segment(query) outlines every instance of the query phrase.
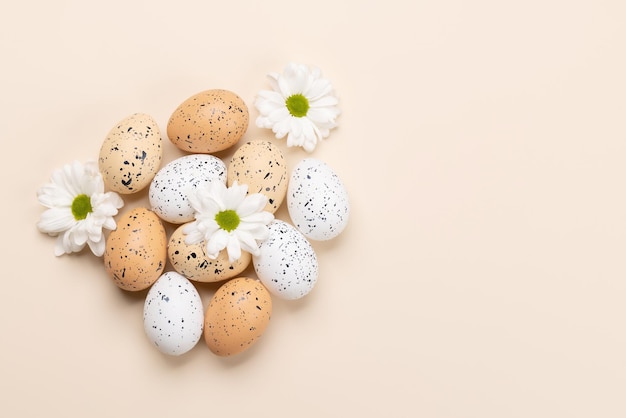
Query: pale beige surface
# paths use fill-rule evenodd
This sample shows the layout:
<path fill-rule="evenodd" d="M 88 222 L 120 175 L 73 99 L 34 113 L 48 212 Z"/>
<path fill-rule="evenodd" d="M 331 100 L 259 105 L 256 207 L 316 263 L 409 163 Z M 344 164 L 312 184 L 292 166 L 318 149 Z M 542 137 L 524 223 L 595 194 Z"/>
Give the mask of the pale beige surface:
<path fill-rule="evenodd" d="M 4 148 L 0 168 L 3 195 L 0 405 L 4 417 L 48 416 L 309 417 L 335 416 L 436 417 L 626 417 L 626 268 L 623 261 L 626 248 L 626 80 L 626 3 L 619 0 L 556 1 L 331 1 L 301 2 L 269 0 L 250 2 L 99 2 L 59 1 L 3 2 L 0 8 L 0 136 Z M 329 244 L 315 244 L 321 267 L 319 284 L 308 297 L 296 303 L 276 301 L 270 327 L 257 346 L 237 358 L 223 359 L 213 356 L 202 342 L 182 358 L 164 357 L 149 345 L 142 330 L 143 294 L 131 295 L 116 288 L 105 274 L 100 260 L 88 253 L 54 258 L 53 241 L 34 228 L 42 209 L 34 194 L 63 163 L 96 157 L 104 135 L 120 119 L 136 111 L 154 115 L 163 130 L 171 112 L 185 98 L 207 88 L 228 88 L 240 94 L 251 108 L 256 91 L 269 87 L 264 74 L 281 70 L 289 60 L 317 65 L 336 87 L 343 111 L 339 127 L 312 155 L 332 165 L 347 185 L 354 211 L 344 235 Z M 271 132 L 251 126 L 244 138 L 271 138 Z M 278 141 L 292 163 L 307 155 Z M 165 160 L 181 155 L 168 142 Z M 215 287 L 201 287 L 202 298 L 209 298 Z M 145 195 L 127 201 L 127 207 L 143 203 Z"/>

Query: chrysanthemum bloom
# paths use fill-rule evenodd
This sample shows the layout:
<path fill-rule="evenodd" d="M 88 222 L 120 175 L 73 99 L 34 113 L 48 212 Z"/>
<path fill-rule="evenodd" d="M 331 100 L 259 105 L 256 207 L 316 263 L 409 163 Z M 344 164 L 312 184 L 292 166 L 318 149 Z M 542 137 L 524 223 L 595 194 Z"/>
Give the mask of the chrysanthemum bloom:
<path fill-rule="evenodd" d="M 333 87 L 329 81 L 321 76 L 321 70 L 301 64 L 289 63 L 282 74 L 270 73 L 268 76 L 273 90 L 263 90 L 259 92 L 255 101 L 255 105 L 260 114 L 256 120 L 257 126 L 271 129 L 279 139 L 287 135 L 287 143 L 288 147 L 301 146 L 308 152 L 313 151 L 319 141 L 329 136 L 330 130 L 337 126 L 336 119 L 340 112 L 337 106 L 338 101 L 333 92 Z"/>
<path fill-rule="evenodd" d="M 259 249 L 257 240 L 265 240 L 269 234 L 267 226 L 274 218 L 273 214 L 263 210 L 266 204 L 267 197 L 259 193 L 247 195 L 248 185 L 239 185 L 235 181 L 229 189 L 221 181 L 213 181 L 207 187 L 197 188 L 188 196 L 191 205 L 195 211 L 195 220 L 184 227 L 183 233 L 187 235 L 184 241 L 188 244 L 197 244 L 206 240 L 208 258 L 216 259 L 220 251 L 226 248 L 231 263 L 240 258 L 242 249 L 254 255 L 259 255 Z"/>
<path fill-rule="evenodd" d="M 37 193 L 38 201 L 48 209 L 43 213 L 37 226 L 40 231 L 51 236 L 58 236 L 55 245 L 55 256 L 81 251 L 87 244 L 95 256 L 102 256 L 105 248 L 105 239 L 102 228 L 113 230 L 117 227 L 113 218 L 124 203 L 118 194 L 114 192 L 104 192 L 104 183 L 96 162 L 92 161 L 82 164 L 76 161 L 54 172 L 49 183 L 40 188 Z"/>

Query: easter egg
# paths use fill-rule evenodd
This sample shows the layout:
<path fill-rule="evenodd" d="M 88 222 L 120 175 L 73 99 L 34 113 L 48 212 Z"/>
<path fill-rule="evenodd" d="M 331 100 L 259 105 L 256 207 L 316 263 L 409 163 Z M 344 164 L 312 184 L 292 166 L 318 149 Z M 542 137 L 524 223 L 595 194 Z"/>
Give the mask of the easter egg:
<path fill-rule="evenodd" d="M 318 275 L 318 263 L 316 254 L 310 243 L 298 230 L 288 223 L 275 218 L 268 226 L 270 236 L 259 244 L 260 254 L 253 257 L 253 265 L 258 277 L 267 288 L 271 294 L 281 299 L 292 300 L 299 299 L 310 293 L 317 281 Z"/>
<path fill-rule="evenodd" d="M 163 153 L 161 133 L 155 120 L 148 114 L 136 113 L 122 120 L 112 128 L 103 141 L 99 154 L 99 169 L 102 175 L 106 188 L 121 194 L 130 194 L 135 193 L 147 187 L 159 169 L 162 159 Z"/>
<path fill-rule="evenodd" d="M 287 206 L 290 217 L 295 227 L 306 237 L 313 240 L 323 241 L 332 239 L 339 235 L 347 225 L 350 211 L 350 206 L 347 191 L 344 184 L 337 174 L 323 161 L 313 158 L 305 158 L 296 164 L 290 176 L 287 193 Z"/>
<path fill-rule="evenodd" d="M 237 143 L 247 130 L 249 121 L 249 111 L 247 105 L 238 95 L 231 91 L 222 89 L 212 89 L 195 94 L 182 102 L 171 115 L 167 125 L 167 134 L 172 143 L 184 151 L 194 153 L 212 153 L 224 150 Z"/>
<path fill-rule="evenodd" d="M 248 194 L 257 193 L 264 194 L 267 198 L 267 203 L 264 210 L 274 214 L 283 201 L 287 190 L 288 177 L 286 160 L 281 150 L 269 141 L 248 141 L 237 149 L 233 155 L 228 167 L 227 183 L 229 187 L 236 181 L 240 184 L 248 184 Z"/>
<path fill-rule="evenodd" d="M 235 277 L 245 270 L 250 263 L 252 257 L 250 253 L 242 250 L 240 258 L 230 263 L 226 248 L 220 252 L 215 260 L 208 257 L 206 249 L 206 241 L 202 241 L 197 244 L 186 244 L 183 230 L 187 224 L 183 224 L 173 231 L 168 243 L 168 258 L 173 268 L 179 273 L 191 280 L 198 282 L 216 282 Z"/>
<path fill-rule="evenodd" d="M 152 209 L 161 219 L 174 224 L 181 224 L 194 220 L 194 210 L 188 200 L 189 193 L 197 187 L 201 187 L 215 180 L 226 183 L 227 170 L 226 166 L 222 160 L 212 155 L 202 154 L 193 154 L 180 157 L 168 163 L 158 171 L 150 185 L 148 198 Z"/>
<path fill-rule="evenodd" d="M 117 228 L 110 233 L 106 241 L 106 246 L 103 258 L 105 269 L 117 286 L 124 290 L 131 291 L 138 291 L 146 289 L 156 281 L 163 271 L 166 263 L 166 233 L 160 218 L 153 212 L 145 208 L 139 207 L 127 212 L 121 216 L 117 222 Z"/>
<path fill-rule="evenodd" d="M 143 311 L 143 318 L 144 330 L 150 342 L 160 351 L 165 354 L 177 356 L 186 353 L 197 344 L 201 337 L 204 324 L 204 318 L 203 305 L 199 293 L 190 281 L 178 273 L 169 271 L 163 274 L 157 279 L 148 292 L 145 301 Z"/>
<path fill-rule="evenodd" d="M 270 294 L 260 281 L 245 277 L 237 277 L 226 282 L 218 289 L 211 299 L 205 313 L 204 330 L 204 339 L 211 352 L 220 356 L 230 356 L 238 354 L 248 349 L 259 340 L 269 324 L 272 311 L 272 303 Z"/>

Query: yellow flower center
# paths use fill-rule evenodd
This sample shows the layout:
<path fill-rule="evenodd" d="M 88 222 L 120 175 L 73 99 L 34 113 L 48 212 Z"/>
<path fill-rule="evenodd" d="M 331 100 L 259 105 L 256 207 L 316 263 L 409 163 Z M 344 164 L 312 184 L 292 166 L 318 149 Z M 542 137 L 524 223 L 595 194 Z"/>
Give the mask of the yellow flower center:
<path fill-rule="evenodd" d="M 220 212 L 216 214 L 215 219 L 220 228 L 229 232 L 236 229 L 240 222 L 240 218 L 235 210 L 226 210 Z"/>
<path fill-rule="evenodd" d="M 71 210 L 74 217 L 77 221 L 85 219 L 89 213 L 93 211 L 90 200 L 90 197 L 85 194 L 80 194 L 75 197 L 72 203 Z"/>
<path fill-rule="evenodd" d="M 309 109 L 309 101 L 304 95 L 300 94 L 295 94 L 288 97 L 286 101 L 286 106 L 291 115 L 295 117 L 302 117 L 306 116 Z"/>

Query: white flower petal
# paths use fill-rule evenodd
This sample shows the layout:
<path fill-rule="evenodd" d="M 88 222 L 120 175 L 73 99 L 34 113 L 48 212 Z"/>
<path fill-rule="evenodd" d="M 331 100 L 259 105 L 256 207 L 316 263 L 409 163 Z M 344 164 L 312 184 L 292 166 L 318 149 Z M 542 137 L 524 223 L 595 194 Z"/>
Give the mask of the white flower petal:
<path fill-rule="evenodd" d="M 257 223 L 242 223 L 237 230 L 237 234 L 243 233 L 247 233 L 253 238 L 257 240 L 264 240 L 268 238 L 269 234 L 269 228 L 265 224 Z"/>
<path fill-rule="evenodd" d="M 277 92 L 273 91 L 262 91 L 259 92 L 255 101 L 255 106 L 261 115 L 267 115 L 278 108 L 285 106 L 285 99 L 282 95 Z"/>
<path fill-rule="evenodd" d="M 278 92 L 279 90 L 278 82 L 277 81 L 280 76 L 281 75 L 275 72 L 270 72 L 267 76 L 269 82 L 272 88 L 272 90 Z"/>
<path fill-rule="evenodd" d="M 37 195 L 39 202 L 43 205 L 49 208 L 62 206 L 71 207 L 74 197 L 66 190 L 58 187 L 56 184 L 51 183 L 41 187 L 38 191 Z"/>
<path fill-rule="evenodd" d="M 290 133 L 290 118 L 292 117 L 288 117 L 279 122 L 275 123 L 272 129 L 275 134 L 276 138 L 282 138 Z"/>
<path fill-rule="evenodd" d="M 283 105 L 284 106 L 278 107 L 273 111 L 269 113 L 267 117 L 267 121 L 271 124 L 274 124 L 282 121 L 286 119 L 288 120 L 292 118 L 287 107 Z"/>
<path fill-rule="evenodd" d="M 262 128 L 272 128 L 272 124 L 270 123 L 269 122 L 268 118 L 262 116 L 258 116 L 255 121 L 256 126 Z"/>
<path fill-rule="evenodd" d="M 248 189 L 248 186 L 245 184 L 240 185 L 235 181 L 231 186 L 225 190 L 223 195 L 224 205 L 225 209 L 236 210 L 241 203 L 245 200 Z"/>
<path fill-rule="evenodd" d="M 72 231 L 68 230 L 57 238 L 55 244 L 55 255 L 58 256 L 65 254 L 68 254 L 81 251 L 84 247 L 86 243 L 78 244 L 71 239 Z"/>
<path fill-rule="evenodd" d="M 99 257 L 103 255 L 105 248 L 105 240 L 102 236 L 102 239 L 95 241 L 89 240 L 88 243 L 89 247 L 94 255 L 98 256 Z"/>
<path fill-rule="evenodd" d="M 241 224 L 257 224 L 266 225 L 270 223 L 274 219 L 274 215 L 270 212 L 266 211 L 261 211 L 263 212 L 258 212 L 241 218 Z"/>
<path fill-rule="evenodd" d="M 237 207 L 237 213 L 241 219 L 260 211 L 266 206 L 267 202 L 267 196 L 260 193 L 253 193 L 255 194 L 248 195 L 241 204 Z"/>
<path fill-rule="evenodd" d="M 338 100 L 336 97 L 332 96 L 324 96 L 316 100 L 310 100 L 309 102 L 310 108 L 332 107 L 336 106 L 338 104 Z"/>
<path fill-rule="evenodd" d="M 220 205 L 211 197 L 210 190 L 202 188 L 200 189 L 195 189 L 189 194 L 188 199 L 189 203 L 196 212 L 205 214 L 215 214 L 220 211 Z"/>
<path fill-rule="evenodd" d="M 198 228 L 204 235 L 205 239 L 208 239 L 213 234 L 219 230 L 220 228 L 215 219 L 215 217 L 211 218 L 202 219 L 198 224 Z"/>
<path fill-rule="evenodd" d="M 73 242 L 77 245 L 84 245 L 88 240 L 88 233 L 86 229 L 79 224 L 72 231 L 71 238 Z"/>
<path fill-rule="evenodd" d="M 307 138 L 304 143 L 303 148 L 304 150 L 308 152 L 312 152 L 315 148 L 317 141 L 314 139 Z"/>
<path fill-rule="evenodd" d="M 188 229 L 186 228 L 182 231 L 185 235 L 185 242 L 188 246 L 189 245 L 197 244 L 205 240 L 205 235 L 197 229 Z"/>
<path fill-rule="evenodd" d="M 304 137 L 303 143 L 302 145 L 313 140 L 315 144 L 318 135 L 319 137 L 318 132 L 315 125 L 309 119 L 305 119 L 307 120 L 302 121 L 302 132 L 301 136 Z"/>
<path fill-rule="evenodd" d="M 115 230 L 116 228 L 116 221 L 111 217 L 107 218 L 106 218 L 105 222 L 101 226 L 105 229 L 111 230 Z"/>
<path fill-rule="evenodd" d="M 289 77 L 283 76 L 284 77 L 279 77 L 277 81 L 278 85 L 279 91 L 281 94 L 285 99 L 291 96 L 294 92 L 291 87 L 289 80 Z"/>
<path fill-rule="evenodd" d="M 238 239 L 241 244 L 241 248 L 250 253 L 254 255 L 258 256 L 260 252 L 257 241 L 253 237 L 253 236 L 245 231 L 238 231 L 237 233 Z"/>
<path fill-rule="evenodd" d="M 228 242 L 229 238 L 229 234 L 227 231 L 220 229 L 213 234 L 210 238 L 207 243 L 207 253 L 209 257 L 215 259 L 221 250 L 225 248 Z"/>
<path fill-rule="evenodd" d="M 229 262 L 232 263 L 237 260 L 241 257 L 241 247 L 240 242 L 237 236 L 231 235 L 229 238 L 227 246 L 227 251 L 229 258 Z"/>
<path fill-rule="evenodd" d="M 310 108 L 307 114 L 307 118 L 314 124 L 319 127 L 332 128 L 336 126 L 335 121 L 336 115 L 331 108 Z"/>
<path fill-rule="evenodd" d="M 306 93 L 310 101 L 317 101 L 322 100 L 326 97 L 333 97 L 329 96 L 332 92 L 332 86 L 330 82 L 325 79 L 316 79 L 310 86 Z"/>
<path fill-rule="evenodd" d="M 218 208 L 216 212 L 222 211 L 228 209 L 225 205 L 224 196 L 226 192 L 227 187 L 223 182 L 219 181 L 212 181 L 209 185 L 207 196 L 203 196 L 208 200 L 212 200 Z"/>
<path fill-rule="evenodd" d="M 301 94 L 305 93 L 308 89 L 310 84 L 310 80 L 308 74 L 298 70 L 298 74 L 291 80 L 290 87 L 293 94 Z"/>
<path fill-rule="evenodd" d="M 92 205 L 93 213 L 99 216 L 110 217 L 117 215 L 119 208 L 123 207 L 124 203 L 120 196 L 114 192 L 109 192 L 105 193 L 97 193 L 91 196 L 90 200 Z"/>
<path fill-rule="evenodd" d="M 292 133 L 290 131 L 287 137 L 287 146 L 289 147 L 302 146 L 304 143 L 304 136 L 296 136 Z"/>
<path fill-rule="evenodd" d="M 37 224 L 39 230 L 44 233 L 56 235 L 73 227 L 77 223 L 69 208 L 51 208 L 42 213 L 40 220 Z"/>
<path fill-rule="evenodd" d="M 54 251 L 55 256 L 60 256 L 67 253 L 72 252 L 70 251 L 66 251 L 66 249 L 64 243 L 64 237 L 65 236 L 61 235 L 55 240 L 55 244 Z"/>
<path fill-rule="evenodd" d="M 303 134 L 303 124 L 306 123 L 307 119 L 305 118 L 300 118 L 292 117 L 288 120 L 290 120 L 290 128 L 289 130 L 291 135 L 295 137 L 301 137 Z"/>

